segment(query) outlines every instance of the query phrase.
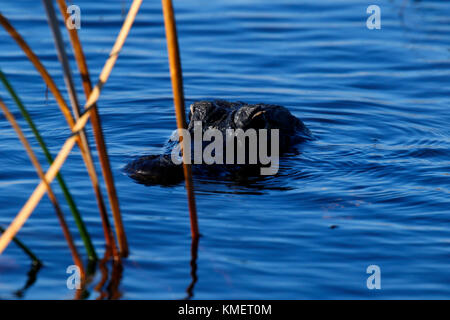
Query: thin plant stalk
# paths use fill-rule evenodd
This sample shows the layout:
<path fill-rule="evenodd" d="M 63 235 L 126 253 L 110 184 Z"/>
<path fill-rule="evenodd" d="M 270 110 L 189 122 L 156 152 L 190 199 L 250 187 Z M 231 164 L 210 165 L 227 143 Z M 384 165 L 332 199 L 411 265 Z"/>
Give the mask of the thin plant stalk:
<path fill-rule="evenodd" d="M 79 131 L 84 128 L 91 115 L 92 111 L 91 107 L 96 103 L 100 95 L 102 87 L 106 82 L 112 70 L 136 16 L 142 1 L 143 0 L 134 0 L 110 54 L 103 68 L 98 81 L 87 101 L 85 107 L 86 111 L 75 124 L 72 129 L 73 133 L 66 141 L 60 150 L 57 156 L 45 175 L 45 180 L 50 184 L 64 163 L 75 144 Z M 1 254 L 32 213 L 46 191 L 44 183 L 41 181 L 25 204 L 7 229 L 0 238 L 0 254 Z"/>
<path fill-rule="evenodd" d="M 54 96 L 71 130 L 73 130 L 75 122 L 69 109 L 58 88 L 49 74 L 38 58 L 20 35 L 3 15 L 0 12 L 0 23 L 18 44 L 33 64 Z M 106 246 L 111 247 L 114 259 L 118 260 L 120 258 L 112 232 L 110 230 L 110 226 L 106 209 L 101 192 L 97 175 L 89 149 L 86 149 L 79 135 L 75 135 L 76 141 L 79 147 L 95 192 L 103 227 L 106 244 Z"/>
<path fill-rule="evenodd" d="M 71 72 L 68 58 L 66 52 L 64 48 L 64 44 L 55 12 L 53 4 L 53 0 L 42 0 L 47 14 L 48 23 L 52 32 L 55 42 L 57 53 L 62 66 L 63 71 L 64 79 L 69 95 L 69 97 L 73 112 L 76 120 L 80 117 L 80 108 Z M 80 137 L 85 136 L 85 134 L 80 133 Z"/>
<path fill-rule="evenodd" d="M 64 46 L 63 38 L 61 33 L 53 4 L 53 0 L 42 0 L 48 17 L 48 23 L 52 32 L 54 39 L 58 56 L 62 66 L 64 76 L 64 80 L 69 94 L 69 98 L 72 106 L 72 110 L 75 116 L 75 119 L 78 120 L 81 113 L 71 72 L 68 58 Z M 107 243 L 113 247 L 113 255 L 118 255 L 114 237 L 108 228 L 109 222 L 103 224 L 104 232 Z M 101 211 L 102 221 L 106 221 L 107 217 L 106 208 L 100 188 L 95 187 L 95 192 L 99 203 L 99 207 Z M 92 160 L 91 151 L 84 128 L 80 131 L 79 135 L 81 143 L 87 152 L 87 156 Z M 96 172 L 95 175 L 96 185 L 98 185 L 98 178 Z"/>
<path fill-rule="evenodd" d="M 26 255 L 28 255 L 31 260 L 32 260 L 32 264 L 35 266 L 42 266 L 43 264 L 41 260 L 20 240 L 16 237 L 15 238 L 14 236 L 13 241 L 18 246 L 24 251 Z M 4 233 L 5 231 L 5 229 L 4 228 L 0 226 L 0 233 Z"/>
<path fill-rule="evenodd" d="M 59 172 L 56 177 L 66 200 L 69 206 L 83 242 L 89 259 L 94 261 L 98 259 L 89 234 L 78 209 L 61 174 Z M 53 162 L 53 158 L 47 146 L 27 110 L 24 105 L 0 68 L 0 79 L 10 94 L 17 105 L 22 115 L 30 127 L 44 154 L 50 166 Z"/>
<path fill-rule="evenodd" d="M 65 237 L 69 247 L 75 264 L 79 267 L 83 278 L 85 273 L 82 261 L 78 253 L 74 242 L 60 206 L 54 193 L 49 183 L 45 179 L 45 175 L 43 170 L 39 162 L 28 141 L 24 135 L 20 127 L 12 114 L 2 100 L 0 98 L 0 107 L 8 120 L 16 132 L 26 151 L 32 163 L 36 170 L 39 177 L 44 184 L 47 191 L 48 196 L 54 207 L 57 216 L 63 231 Z"/>
<path fill-rule="evenodd" d="M 184 146 L 185 142 L 182 138 L 181 129 L 186 129 L 185 109 L 185 105 L 183 89 L 182 72 L 177 35 L 175 17 L 172 2 L 171 0 L 162 0 L 162 4 L 165 24 L 166 35 L 170 69 L 176 117 L 179 134 L 182 150 L 186 150 Z M 188 202 L 191 226 L 191 234 L 194 239 L 199 237 L 199 233 L 197 213 L 196 207 L 191 165 L 187 161 L 187 156 L 183 151 L 183 168 L 185 179 L 185 183 L 187 191 Z"/>
<path fill-rule="evenodd" d="M 21 36 L 4 16 L 0 12 L 0 23 L 10 35 L 14 39 L 24 52 L 40 74 L 47 86 L 54 96 L 57 103 L 70 127 L 73 127 L 74 121 L 71 113 L 68 107 L 56 85 L 51 77 L 47 71 L 38 58 L 31 49 Z"/>
<path fill-rule="evenodd" d="M 116 229 L 116 233 L 122 257 L 128 256 L 128 246 L 121 215 L 117 193 L 115 188 L 114 179 L 111 170 L 109 159 L 105 142 L 100 118 L 96 104 L 94 104 L 92 109 L 91 121 L 102 171 L 105 182 L 109 200 L 112 213 L 113 213 L 114 223 Z M 67 22 L 70 18 L 65 0 L 57 0 L 57 1 L 67 29 L 73 49 L 75 57 L 81 77 L 86 99 L 88 99 L 92 89 L 88 68 L 83 50 L 78 35 L 77 29 L 68 26 Z"/>

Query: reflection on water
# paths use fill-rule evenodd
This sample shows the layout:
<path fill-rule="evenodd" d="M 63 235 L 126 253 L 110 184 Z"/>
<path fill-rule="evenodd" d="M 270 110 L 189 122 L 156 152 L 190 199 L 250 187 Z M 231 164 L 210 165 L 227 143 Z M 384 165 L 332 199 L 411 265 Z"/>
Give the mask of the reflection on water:
<path fill-rule="evenodd" d="M 191 245 L 186 196 L 183 184 L 167 187 L 137 185 L 120 171 L 135 155 L 158 154 L 175 127 L 160 1 L 146 1 L 98 103 L 131 252 L 121 265 L 102 260 L 88 278 L 84 291 L 68 291 L 66 268 L 73 263 L 50 204 L 45 198 L 18 235 L 44 262 L 34 282 L 28 258 L 13 244 L 0 257 L 0 297 L 17 298 L 16 292 L 29 299 L 115 299 L 164 298 L 168 299 L 263 298 L 286 299 L 312 298 L 447 298 L 450 294 L 449 279 L 450 161 L 450 96 L 450 1 L 380 0 L 381 30 L 367 30 L 367 2 L 358 0 L 295 1 L 191 0 L 176 3 L 187 104 L 204 99 L 219 99 L 284 105 L 310 128 L 316 139 L 300 145 L 296 154 L 285 155 L 278 175 L 236 182 L 199 178 L 195 179 L 201 243 Z M 0 65 L 26 105 L 54 154 L 70 133 L 51 95 L 47 102 L 45 85 L 12 40 L 0 29 Z M 0 121 L 0 226 L 7 226 L 37 184 L 34 171 L 7 121 Z M 77 0 L 83 14 L 80 34 L 93 80 L 97 77 L 123 21 L 123 1 L 111 2 Z M 65 86 L 42 5 L 39 1 L 24 0 L 4 3 L 2 10 L 35 50 L 61 89 Z M 104 255 L 102 230 L 95 199 L 78 150 L 73 151 L 62 172 L 86 221 L 99 255 Z M 368 290 L 366 268 L 373 264 L 381 266 L 382 290 Z M 0 95 L 15 113 L 14 104 L 0 87 Z M 62 200 L 69 226 L 75 226 Z M 75 238 L 78 248 L 83 252 L 81 239 Z"/>
<path fill-rule="evenodd" d="M 192 280 L 186 290 L 187 295 L 185 299 L 187 300 L 192 298 L 193 296 L 194 298 L 194 292 L 195 284 L 196 284 L 198 280 L 197 273 L 197 263 L 198 249 L 199 239 L 197 238 L 193 238 L 191 242 L 191 258 L 190 265 L 191 269 L 190 273 Z"/>
<path fill-rule="evenodd" d="M 98 264 L 101 275 L 101 279 L 97 285 L 95 285 L 94 290 L 100 294 L 96 299 L 98 300 L 109 299 L 115 300 L 120 298 L 122 294 L 119 289 L 119 285 L 122 277 L 123 267 L 121 261 L 110 260 L 110 254 L 106 253 L 104 258 L 100 260 L 99 264 Z M 107 268 L 109 264 L 110 269 Z"/>
<path fill-rule="evenodd" d="M 43 265 L 37 264 L 32 264 L 27 274 L 27 279 L 25 285 L 14 293 L 17 298 L 23 298 L 28 288 L 29 288 L 36 282 L 37 276 L 38 273 L 42 266 Z"/>

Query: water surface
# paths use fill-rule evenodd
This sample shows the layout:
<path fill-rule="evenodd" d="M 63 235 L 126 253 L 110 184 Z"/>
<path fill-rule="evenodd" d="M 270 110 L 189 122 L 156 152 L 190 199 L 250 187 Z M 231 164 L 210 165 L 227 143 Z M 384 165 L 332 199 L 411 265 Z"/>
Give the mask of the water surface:
<path fill-rule="evenodd" d="M 279 175 L 247 184 L 195 180 L 201 234 L 193 299 L 398 298 L 448 298 L 450 294 L 450 228 L 450 128 L 450 2 L 434 0 L 412 1 L 373 1 L 343 0 L 313 1 L 192 0 L 175 1 L 187 103 L 202 99 L 224 99 L 285 105 L 310 128 L 316 139 L 300 146 L 297 154 L 284 158 Z M 182 299 L 191 281 L 191 245 L 185 186 L 166 187 L 138 185 L 120 171 L 134 156 L 158 153 L 175 127 L 175 123 L 160 1 L 145 1 L 99 102 L 99 106 L 131 253 L 125 262 L 118 294 L 124 299 Z M 73 263 L 50 202 L 45 197 L 18 235 L 45 263 L 33 285 L 18 295 L 28 299 L 72 299 L 76 293 L 66 288 L 66 268 Z M 27 106 L 55 155 L 70 132 L 54 101 L 35 70 L 4 30 L 0 30 L 0 65 Z M 0 225 L 7 227 L 39 181 L 13 130 L 1 115 L 0 120 Z M 83 14 L 80 35 L 93 79 L 97 78 L 124 19 L 129 1 L 77 1 Z M 64 83 L 41 1 L 3 1 L 2 12 L 19 30 L 63 89 Z M 74 150 L 62 170 L 100 254 L 103 250 L 102 230 L 93 192 L 78 150 Z M 12 243 L 0 258 L 0 297 L 10 299 L 25 285 L 31 261 Z M 366 26 L 368 4 L 381 6 L 382 29 L 369 31 Z M 368 290 L 366 268 L 374 264 L 381 268 L 382 290 Z M 94 288 L 101 278 L 99 271 L 88 289 L 92 300 L 101 296 Z M 27 128 L 9 96 L 2 87 L 1 96 Z M 73 223 L 58 186 L 54 185 L 72 228 Z M 81 240 L 76 238 L 78 247 L 84 253 Z M 78 84 L 80 100 L 85 97 Z"/>

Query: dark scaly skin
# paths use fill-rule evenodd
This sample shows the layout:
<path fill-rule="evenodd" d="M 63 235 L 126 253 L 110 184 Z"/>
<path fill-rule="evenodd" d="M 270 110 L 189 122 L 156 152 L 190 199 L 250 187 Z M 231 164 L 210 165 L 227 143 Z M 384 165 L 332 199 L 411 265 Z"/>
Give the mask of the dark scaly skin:
<path fill-rule="evenodd" d="M 227 129 L 239 129 L 246 130 L 252 128 L 258 133 L 258 129 L 279 129 L 279 141 L 280 155 L 288 151 L 295 145 L 303 141 L 311 139 L 311 133 L 301 120 L 292 115 L 287 109 L 281 106 L 264 104 L 255 104 L 251 105 L 241 102 L 230 102 L 218 100 L 214 101 L 201 101 L 193 103 L 190 108 L 188 129 L 193 138 L 194 121 L 202 121 L 202 133 L 211 128 L 221 130 L 225 143 L 225 133 Z M 177 142 L 168 141 L 165 146 L 164 154 L 144 156 L 136 159 L 127 165 L 124 170 L 130 177 L 141 183 L 150 184 L 170 185 L 179 183 L 184 179 L 182 166 L 174 164 L 171 159 L 172 148 L 176 146 Z M 252 165 L 246 164 L 242 165 L 200 164 L 192 164 L 194 175 L 204 175 L 217 178 L 227 176 L 254 175 L 259 173 L 259 165 Z"/>

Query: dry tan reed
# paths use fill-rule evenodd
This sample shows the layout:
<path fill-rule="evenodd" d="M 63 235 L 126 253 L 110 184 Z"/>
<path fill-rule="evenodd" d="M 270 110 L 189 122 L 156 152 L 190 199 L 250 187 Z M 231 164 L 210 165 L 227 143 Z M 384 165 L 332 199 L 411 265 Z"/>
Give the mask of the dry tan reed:
<path fill-rule="evenodd" d="M 71 113 L 58 88 L 49 74 L 38 58 L 20 35 L 3 15 L 0 12 L 0 23 L 8 32 L 21 48 L 35 67 L 54 96 L 69 126 L 72 130 L 75 123 Z M 119 259 L 119 255 L 114 238 L 110 230 L 110 226 L 106 209 L 103 199 L 97 175 L 90 151 L 86 148 L 78 134 L 76 137 L 76 141 L 79 147 L 94 189 L 102 221 L 102 225 L 104 230 L 106 245 L 112 248 L 112 252 L 116 260 Z"/>
<path fill-rule="evenodd" d="M 100 75 L 98 82 L 92 91 L 85 106 L 86 112 L 80 117 L 72 128 L 73 135 L 67 139 L 54 161 L 45 175 L 44 180 L 40 182 L 24 206 L 10 225 L 0 238 L 0 254 L 1 254 L 17 232 L 18 232 L 31 214 L 45 193 L 46 189 L 45 183 L 51 183 L 57 173 L 67 158 L 75 143 L 78 139 L 79 131 L 83 129 L 92 113 L 92 106 L 98 101 L 102 87 L 106 82 L 118 57 L 118 55 L 123 45 L 143 0 L 134 0 L 118 36 L 108 59 L 105 64 Z"/>
<path fill-rule="evenodd" d="M 122 221 L 119 203 L 112 173 L 106 146 L 104 139 L 100 118 L 96 104 L 95 103 L 92 107 L 91 121 L 103 175 L 105 182 L 112 212 L 121 254 L 124 257 L 128 256 L 128 245 Z M 74 52 L 75 57 L 81 77 L 84 91 L 87 99 L 88 99 L 92 89 L 88 68 L 77 30 L 76 28 L 70 28 L 66 25 Z M 66 22 L 70 17 L 67 11 L 66 0 L 57 0 L 61 13 Z"/>
<path fill-rule="evenodd" d="M 43 0 L 44 6 L 46 10 L 48 18 L 48 22 L 53 34 L 59 59 L 63 69 L 64 78 L 68 92 L 74 115 L 76 120 L 78 120 L 81 114 L 77 96 L 67 55 L 65 51 L 64 44 L 53 4 L 53 0 Z M 113 234 L 112 233 L 106 208 L 100 188 L 93 188 L 99 201 L 98 204 L 100 209 L 100 213 L 102 218 L 102 224 L 107 245 L 111 246 L 113 255 L 117 258 L 118 252 Z M 92 159 L 91 152 L 87 137 L 84 128 L 79 131 L 79 137 L 88 157 Z M 96 181 L 96 185 L 99 185 L 98 178 L 95 172 L 95 176 L 91 178 Z"/>
<path fill-rule="evenodd" d="M 170 70 L 177 124 L 179 130 L 186 128 L 185 109 L 185 105 L 183 89 L 182 73 L 179 50 L 174 12 L 172 2 L 171 0 L 162 0 L 163 12 L 164 16 L 167 44 Z M 191 166 L 186 160 L 186 155 L 183 151 L 183 168 L 187 192 L 191 226 L 191 234 L 194 239 L 199 237 L 199 231 L 193 183 Z M 184 141 L 181 132 L 179 134 L 182 150 L 184 150 Z"/>
<path fill-rule="evenodd" d="M 16 132 L 26 151 L 32 163 L 36 170 L 39 177 L 44 184 L 48 194 L 49 198 L 53 205 L 57 216 L 61 226 L 73 258 L 74 262 L 80 269 L 83 279 L 85 274 L 85 273 L 82 261 L 79 255 L 69 229 L 64 217 L 64 215 L 57 199 L 50 185 L 45 178 L 44 172 L 36 156 L 23 132 L 12 114 L 2 100 L 0 98 L 0 107 L 5 115 L 6 119 L 9 121 L 13 128 Z"/>

